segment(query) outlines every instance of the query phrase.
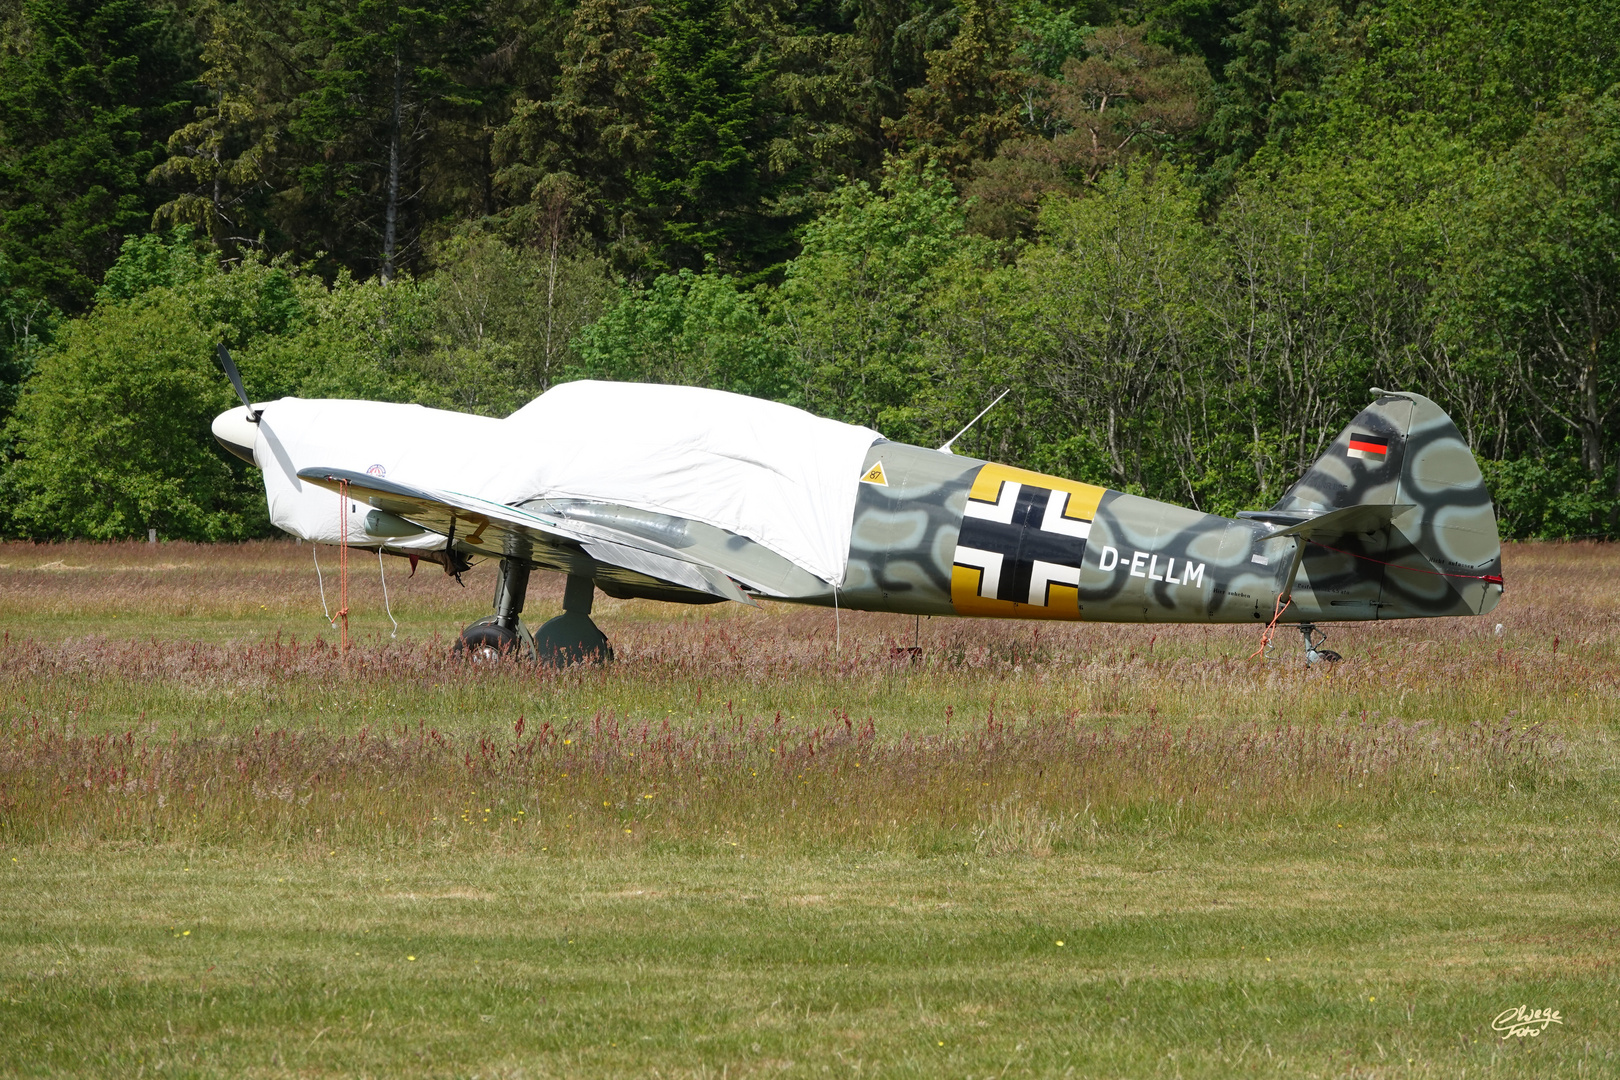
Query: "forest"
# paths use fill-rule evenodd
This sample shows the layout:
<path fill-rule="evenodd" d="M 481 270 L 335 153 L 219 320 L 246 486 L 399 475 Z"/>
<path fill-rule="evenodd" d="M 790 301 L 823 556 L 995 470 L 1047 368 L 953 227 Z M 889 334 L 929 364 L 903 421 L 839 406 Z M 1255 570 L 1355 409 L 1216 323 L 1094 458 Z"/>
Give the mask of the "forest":
<path fill-rule="evenodd" d="M 0 0 L 0 534 L 22 537 L 233 539 L 269 532 L 258 475 L 217 448 L 207 424 L 235 398 L 212 355 L 228 344 L 254 397 L 366 396 L 502 416 L 558 381 L 589 377 L 698 384 L 773 398 L 923 445 L 939 445 L 1005 389 L 1011 393 L 957 444 L 958 450 L 1223 513 L 1271 505 L 1380 386 L 1427 393 L 1454 416 L 1486 468 L 1505 536 L 1610 537 L 1620 526 L 1620 0 L 376 0 Z"/>

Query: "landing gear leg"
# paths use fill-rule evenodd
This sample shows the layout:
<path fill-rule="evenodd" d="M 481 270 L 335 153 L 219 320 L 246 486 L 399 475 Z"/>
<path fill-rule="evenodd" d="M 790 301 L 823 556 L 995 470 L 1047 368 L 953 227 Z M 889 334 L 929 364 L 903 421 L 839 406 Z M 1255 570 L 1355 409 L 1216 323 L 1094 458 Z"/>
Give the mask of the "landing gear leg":
<path fill-rule="evenodd" d="M 493 660 L 505 656 L 535 657 L 534 637 L 521 620 L 531 568 L 528 563 L 513 559 L 503 559 L 500 564 L 494 607 L 495 614 L 476 621 L 463 630 L 455 648 L 479 661 Z"/>
<path fill-rule="evenodd" d="M 1323 648 L 1327 635 L 1312 623 L 1306 622 L 1297 625 L 1304 639 L 1306 665 L 1312 666 L 1322 662 L 1337 662 L 1342 660 L 1342 656 L 1335 651 Z"/>
<path fill-rule="evenodd" d="M 596 585 L 590 577 L 570 574 L 567 579 L 563 603 L 564 613 L 543 624 L 534 635 L 534 648 L 540 662 L 560 667 L 582 661 L 606 662 L 613 660 L 613 651 L 605 636 L 590 618 Z"/>

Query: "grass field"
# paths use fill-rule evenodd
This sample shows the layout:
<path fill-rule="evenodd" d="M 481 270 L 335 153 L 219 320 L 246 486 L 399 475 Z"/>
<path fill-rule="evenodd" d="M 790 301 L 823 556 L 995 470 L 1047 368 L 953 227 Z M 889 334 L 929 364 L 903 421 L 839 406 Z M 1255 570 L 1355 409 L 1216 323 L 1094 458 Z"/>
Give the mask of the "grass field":
<path fill-rule="evenodd" d="M 467 667 L 448 656 L 454 632 L 489 608 L 490 570 L 474 569 L 464 591 L 434 568 L 387 567 L 397 638 L 384 612 L 376 562 L 355 564 L 351 649 L 341 656 L 322 612 L 307 545 L 0 545 L 0 1068 L 9 1075 L 722 1076 L 1620 1076 L 1620 693 L 1620 550 L 1594 545 L 1518 545 L 1507 553 L 1508 600 L 1489 618 L 1334 629 L 1343 665 L 1304 670 L 1291 632 L 1273 660 L 1252 659 L 1259 628 L 1044 626 L 844 614 L 777 606 L 681 608 L 598 599 L 597 617 L 620 656 L 615 665 L 561 671 Z M 1542 1034 L 1505 1037 L 1492 1020 L 1515 1007 L 1559 1010 Z M 556 609 L 560 585 L 537 580 L 530 616 Z"/>

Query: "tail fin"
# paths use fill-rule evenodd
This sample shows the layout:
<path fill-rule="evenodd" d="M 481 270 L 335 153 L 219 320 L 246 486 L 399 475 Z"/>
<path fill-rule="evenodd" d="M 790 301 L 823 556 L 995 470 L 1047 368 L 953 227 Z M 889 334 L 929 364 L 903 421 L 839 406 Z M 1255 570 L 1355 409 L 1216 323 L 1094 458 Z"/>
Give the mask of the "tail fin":
<path fill-rule="evenodd" d="M 1500 542 L 1490 496 L 1473 455 L 1453 422 L 1435 403 L 1422 395 L 1374 390 L 1378 400 L 1361 412 L 1272 510 L 1255 516 L 1283 524 L 1297 524 L 1308 540 L 1300 575 L 1323 604 L 1335 593 L 1367 595 L 1367 587 L 1377 582 L 1376 617 L 1381 619 L 1444 615 L 1482 614 L 1494 608 L 1502 595 Z M 1362 513 L 1336 513 L 1365 507 Z"/>

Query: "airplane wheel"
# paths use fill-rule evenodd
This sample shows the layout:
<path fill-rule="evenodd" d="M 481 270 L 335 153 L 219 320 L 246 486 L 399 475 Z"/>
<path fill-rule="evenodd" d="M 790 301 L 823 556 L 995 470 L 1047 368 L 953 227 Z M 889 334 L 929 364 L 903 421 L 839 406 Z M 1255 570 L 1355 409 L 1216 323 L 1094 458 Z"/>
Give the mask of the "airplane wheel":
<path fill-rule="evenodd" d="M 534 636 L 534 646 L 539 663 L 557 667 L 563 667 L 580 662 L 606 663 L 613 661 L 613 651 L 605 636 L 588 616 L 575 612 L 567 612 L 540 625 Z"/>
<path fill-rule="evenodd" d="M 455 652 L 477 663 L 490 663 L 518 656 L 522 643 L 520 637 L 516 631 L 491 622 L 479 622 L 464 629 L 458 638 L 455 647 Z"/>

